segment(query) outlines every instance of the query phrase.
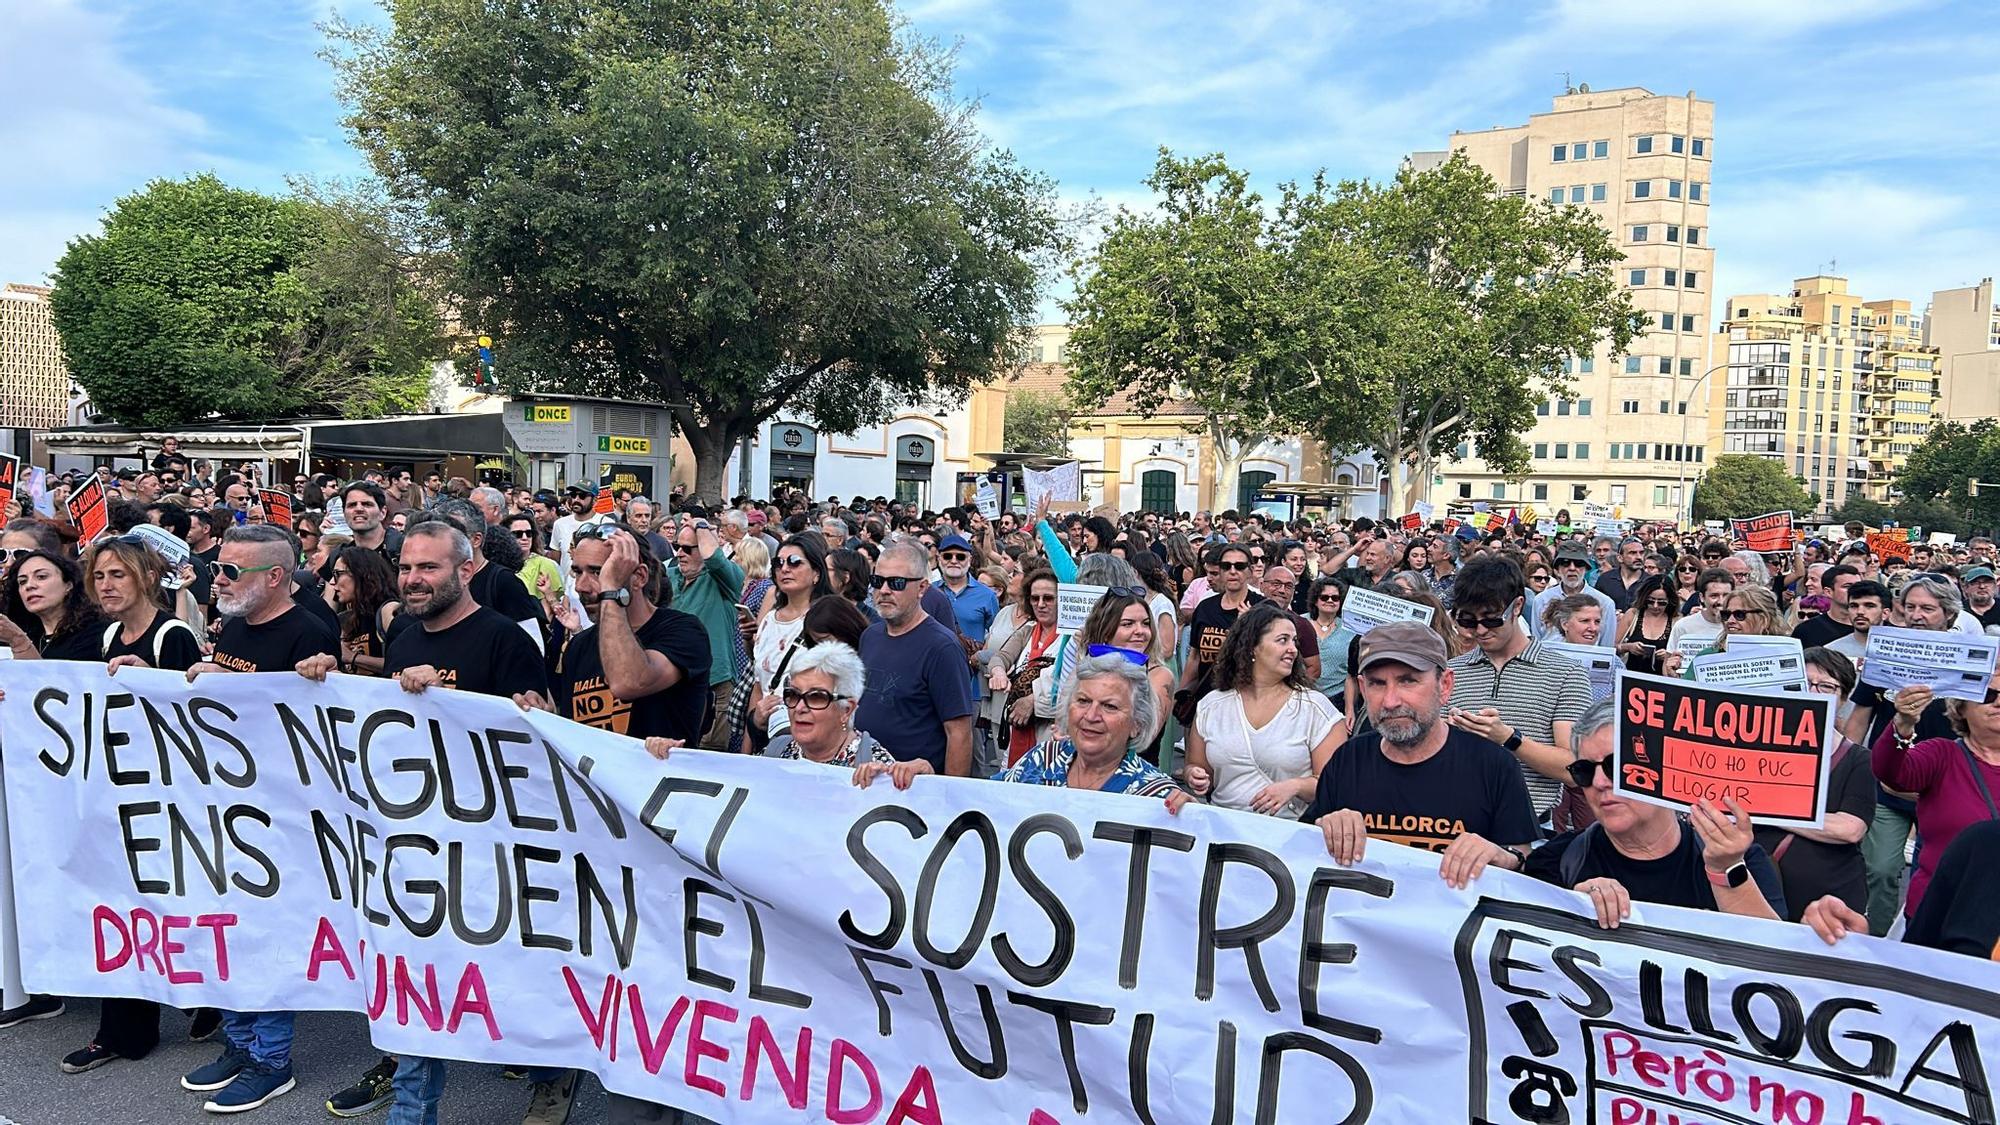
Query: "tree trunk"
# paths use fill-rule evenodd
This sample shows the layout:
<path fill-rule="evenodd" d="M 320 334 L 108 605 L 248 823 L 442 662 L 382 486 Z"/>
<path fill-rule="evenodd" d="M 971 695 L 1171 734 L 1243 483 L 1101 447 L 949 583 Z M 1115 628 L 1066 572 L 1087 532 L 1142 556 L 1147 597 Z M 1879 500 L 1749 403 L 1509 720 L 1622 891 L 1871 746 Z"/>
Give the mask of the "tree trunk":
<path fill-rule="evenodd" d="M 1211 510 L 1218 514 L 1233 507 L 1239 485 L 1242 465 L 1251 446 L 1251 442 L 1232 438 L 1223 433 L 1221 426 L 1210 421 L 1210 445 L 1216 466 L 1215 491 L 1211 498 Z"/>
<path fill-rule="evenodd" d="M 726 427 L 712 426 L 688 426 L 683 432 L 695 457 L 696 465 L 695 489 L 693 499 L 711 508 L 719 506 L 724 499 L 727 486 L 727 461 L 736 444 L 736 435 L 730 433 Z"/>

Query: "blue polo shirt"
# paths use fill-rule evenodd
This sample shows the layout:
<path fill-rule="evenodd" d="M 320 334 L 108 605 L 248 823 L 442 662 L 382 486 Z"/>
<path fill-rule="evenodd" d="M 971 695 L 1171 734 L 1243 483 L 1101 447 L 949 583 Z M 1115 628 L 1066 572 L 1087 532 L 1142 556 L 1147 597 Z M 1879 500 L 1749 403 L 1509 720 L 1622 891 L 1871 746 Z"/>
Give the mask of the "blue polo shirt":
<path fill-rule="evenodd" d="M 971 578 L 963 591 L 955 592 L 946 584 L 940 583 L 935 586 L 952 600 L 959 634 L 964 638 L 983 645 L 999 608 L 998 598 L 991 588 L 976 578 Z M 983 698 L 983 685 L 980 676 L 968 668 L 975 700 Z"/>

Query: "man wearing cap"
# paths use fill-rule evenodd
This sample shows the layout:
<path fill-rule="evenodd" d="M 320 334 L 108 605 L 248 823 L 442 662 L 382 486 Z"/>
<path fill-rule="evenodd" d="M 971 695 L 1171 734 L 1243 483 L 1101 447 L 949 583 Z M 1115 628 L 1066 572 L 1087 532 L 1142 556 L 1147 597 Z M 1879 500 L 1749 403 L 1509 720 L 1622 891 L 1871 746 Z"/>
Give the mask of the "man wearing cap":
<path fill-rule="evenodd" d="M 1538 832 L 1527 789 L 1512 757 L 1499 745 L 1445 721 L 1446 701 L 1454 686 L 1442 638 L 1430 627 L 1416 622 L 1395 622 L 1377 626 L 1362 638 L 1355 676 L 1374 729 L 1347 741 L 1322 770 L 1313 803 L 1301 819 L 1320 826 L 1330 855 L 1341 865 L 1359 862 L 1370 837 L 1442 853 L 1441 874 L 1452 886 L 1463 887 L 1491 864 L 1519 871 Z"/>
<path fill-rule="evenodd" d="M 569 548 L 577 528 L 590 519 L 595 504 L 596 488 L 588 483 L 571 483 L 563 492 L 564 507 L 568 510 L 554 521 L 549 533 L 549 547 L 560 554 L 564 573 L 569 573 Z"/>
<path fill-rule="evenodd" d="M 1996 602 L 1996 580 L 1994 571 L 1986 565 L 1973 565 L 1963 572 L 1961 580 L 1965 596 L 1965 611 L 1978 621 L 1983 630 L 2000 625 L 2000 602 Z"/>
<path fill-rule="evenodd" d="M 1590 595 L 1600 605 L 1606 626 L 1617 620 L 1618 612 L 1612 598 L 1587 583 L 1591 554 L 1578 542 L 1566 542 L 1556 550 L 1554 570 L 1558 581 L 1533 598 L 1524 614 L 1530 636 L 1541 640 L 1546 607 L 1563 598 L 1578 593 Z M 1616 642 L 1616 628 L 1606 627 L 1600 631 L 1599 646 L 1612 647 Z"/>
<path fill-rule="evenodd" d="M 950 601 L 954 612 L 957 635 L 966 655 L 976 713 L 983 691 L 977 658 L 983 648 L 990 628 L 999 611 L 998 597 L 989 586 L 971 576 L 973 552 L 969 541 L 954 531 L 939 540 L 936 555 L 941 581 L 937 587 Z M 991 732 L 975 730 L 975 758 L 984 765 L 992 763 L 993 755 L 981 753 L 986 750 L 981 736 Z"/>

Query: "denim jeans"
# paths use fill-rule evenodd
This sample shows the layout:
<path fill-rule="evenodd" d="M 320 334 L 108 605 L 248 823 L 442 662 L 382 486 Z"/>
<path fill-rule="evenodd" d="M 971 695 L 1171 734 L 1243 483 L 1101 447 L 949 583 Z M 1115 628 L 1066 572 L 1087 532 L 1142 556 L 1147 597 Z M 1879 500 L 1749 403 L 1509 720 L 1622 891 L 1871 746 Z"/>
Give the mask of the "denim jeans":
<path fill-rule="evenodd" d="M 395 1096 L 387 1118 L 387 1125 L 438 1125 L 439 1107 L 446 1082 L 446 1064 L 444 1060 L 406 1055 L 397 1055 L 397 1066 L 391 1081 Z"/>
<path fill-rule="evenodd" d="M 288 1011 L 247 1013 L 226 1011 L 222 1013 L 222 1030 L 229 1044 L 245 1052 L 258 1064 L 276 1070 L 289 1068 L 294 1031 L 294 1013 Z"/>

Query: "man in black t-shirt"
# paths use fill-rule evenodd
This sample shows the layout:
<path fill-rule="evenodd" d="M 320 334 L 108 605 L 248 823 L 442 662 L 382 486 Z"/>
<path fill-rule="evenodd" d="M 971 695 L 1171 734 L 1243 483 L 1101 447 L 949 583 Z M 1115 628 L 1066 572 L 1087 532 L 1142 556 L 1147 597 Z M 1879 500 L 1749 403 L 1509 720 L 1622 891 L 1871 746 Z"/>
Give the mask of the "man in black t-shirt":
<path fill-rule="evenodd" d="M 638 738 L 661 737 L 687 744 L 699 739 L 708 724 L 710 649 L 707 632 L 697 617 L 657 604 L 663 586 L 661 565 L 650 544 L 623 525 L 589 525 L 574 538 L 570 554 L 572 587 L 596 623 L 576 634 L 564 650 L 553 678 L 553 706 L 538 697 L 516 700 L 526 706 L 544 706 L 578 722 Z"/>
<path fill-rule="evenodd" d="M 1728 797 L 1721 809 L 1703 800 L 1690 808 L 1684 821 L 1674 809 L 1620 797 L 1613 792 L 1611 770 L 1615 768 L 1615 701 L 1599 700 L 1574 726 L 1572 781 L 1583 789 L 1597 824 L 1557 836 L 1529 856 L 1527 874 L 1588 895 L 1602 927 L 1614 928 L 1629 915 L 1630 902 L 1636 901 L 1780 920 L 1787 914 L 1778 871 L 1755 841 L 1749 816 Z"/>
<path fill-rule="evenodd" d="M 388 642 L 383 674 L 396 678 L 406 691 L 417 693 L 436 687 L 507 698 L 547 691 L 543 661 L 534 644 L 515 623 L 470 598 L 466 586 L 473 573 L 473 548 L 465 533 L 444 519 L 423 519 L 407 527 L 397 563 L 403 615 L 416 623 L 396 633 Z M 344 1115 L 358 1114 L 394 1098 L 409 1119 L 434 1120 L 443 1089 L 445 1065 L 440 1059 L 406 1056 L 382 1060 L 354 1085 L 333 1095 L 328 1104 L 341 1106 Z M 328 656 L 300 662 L 296 670 L 309 679 L 322 680 L 337 667 L 336 658 Z"/>
<path fill-rule="evenodd" d="M 336 634 L 291 601 L 292 566 L 296 558 L 296 542 L 281 528 L 259 524 L 232 527 L 223 539 L 214 573 L 215 605 L 224 620 L 212 655 L 187 669 L 190 682 L 208 672 L 271 672 L 289 670 L 313 656 L 335 661 L 339 650 Z M 291 1066 L 294 1012 L 222 1013 L 225 1048 L 220 1058 L 185 1075 L 184 1088 L 213 1094 L 203 1108 L 216 1113 L 236 1113 L 254 1109 L 295 1087 Z"/>
<path fill-rule="evenodd" d="M 1820 577 L 1820 583 L 1829 600 L 1827 612 L 1800 621 L 1792 630 L 1792 635 L 1806 648 L 1825 646 L 1854 631 L 1849 618 L 1848 591 L 1862 578 L 1859 569 L 1843 564 L 1826 569 Z"/>
<path fill-rule="evenodd" d="M 1345 742 L 1321 772 L 1314 801 L 1302 819 L 1323 829 L 1329 853 L 1341 865 L 1358 862 L 1370 837 L 1442 853 L 1441 874 L 1450 885 L 1462 888 L 1491 864 L 1519 871 L 1537 834 L 1533 808 L 1519 766 L 1503 747 L 1443 721 L 1453 679 L 1442 638 L 1431 627 L 1411 621 L 1378 625 L 1363 637 L 1354 674 L 1375 729 Z"/>
<path fill-rule="evenodd" d="M 447 499 L 438 502 L 431 511 L 415 520 L 444 519 L 466 535 L 472 550 L 473 574 L 466 584 L 467 591 L 477 604 L 495 611 L 518 626 L 533 642 L 539 652 L 544 645 L 543 612 L 539 601 L 520 580 L 517 575 L 489 559 L 485 552 L 490 528 L 481 509 L 468 500 Z M 511 540 L 503 546 L 512 549 Z"/>

